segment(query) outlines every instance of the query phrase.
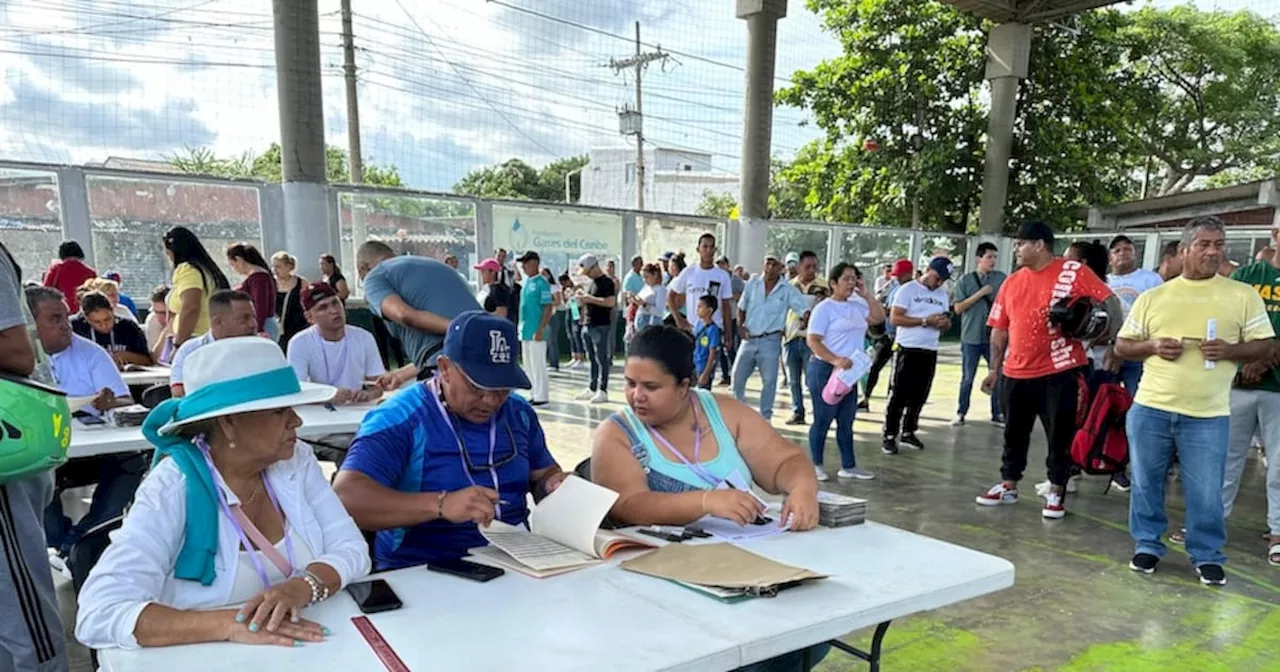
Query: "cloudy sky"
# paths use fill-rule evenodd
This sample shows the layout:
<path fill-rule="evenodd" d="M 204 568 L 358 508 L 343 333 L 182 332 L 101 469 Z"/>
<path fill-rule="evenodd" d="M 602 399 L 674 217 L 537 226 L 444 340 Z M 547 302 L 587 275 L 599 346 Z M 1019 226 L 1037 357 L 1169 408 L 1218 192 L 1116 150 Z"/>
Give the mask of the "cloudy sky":
<path fill-rule="evenodd" d="M 647 139 L 655 145 L 693 148 L 714 154 L 713 169 L 736 174 L 740 151 L 745 29 L 728 0 L 692 2 L 668 0 L 353 0 L 364 154 L 373 162 L 397 165 L 409 186 L 444 191 L 472 168 L 518 156 L 536 165 L 603 146 L 626 146 L 617 129 L 616 108 L 634 99 L 634 79 L 609 68 L 609 58 L 632 54 L 634 23 L 639 20 L 646 52 L 659 44 L 671 58 L 646 70 L 644 80 Z M 206 147 L 227 156 L 264 148 L 279 136 L 270 8 L 265 0 L 0 0 L 0 158 L 55 163 L 100 161 L 111 155 L 155 159 L 187 147 Z M 787 85 L 786 76 L 838 53 L 838 45 L 799 0 L 790 0 L 789 16 L 780 23 L 777 87 Z M 326 138 L 345 147 L 346 116 L 337 0 L 320 0 Z M 816 134 L 801 111 L 780 108 L 775 115 L 774 152 L 785 157 Z M 1198 0 L 1198 6 L 1279 13 L 1272 0 Z"/>

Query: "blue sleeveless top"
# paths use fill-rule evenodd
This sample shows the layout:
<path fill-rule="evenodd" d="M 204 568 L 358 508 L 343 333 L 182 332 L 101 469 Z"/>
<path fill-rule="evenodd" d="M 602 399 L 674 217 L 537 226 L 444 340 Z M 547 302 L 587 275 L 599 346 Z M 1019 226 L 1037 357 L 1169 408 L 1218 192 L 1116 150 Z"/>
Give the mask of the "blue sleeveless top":
<path fill-rule="evenodd" d="M 669 459 L 658 449 L 648 428 L 634 413 L 630 408 L 626 407 L 622 411 L 613 413 L 609 418 L 626 432 L 633 453 L 645 471 L 649 490 L 655 492 L 676 493 L 712 489 L 716 485 L 708 483 L 685 464 Z M 715 398 L 710 391 L 695 389 L 703 414 L 709 423 L 718 446 L 718 454 L 714 459 L 700 463 L 702 467 L 714 477 L 723 480 L 736 471 L 750 483 L 751 473 L 721 415 Z"/>

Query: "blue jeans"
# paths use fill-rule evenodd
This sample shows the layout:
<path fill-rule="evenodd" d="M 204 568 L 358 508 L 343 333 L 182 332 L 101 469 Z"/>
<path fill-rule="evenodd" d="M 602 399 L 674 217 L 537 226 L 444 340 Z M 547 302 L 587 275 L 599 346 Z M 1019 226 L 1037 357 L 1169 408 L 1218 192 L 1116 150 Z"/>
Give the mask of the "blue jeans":
<path fill-rule="evenodd" d="M 583 330 L 583 337 L 590 362 L 590 380 L 589 389 L 595 391 L 608 389 L 608 377 L 612 359 L 612 342 L 613 330 L 610 325 L 603 326 L 586 326 Z"/>
<path fill-rule="evenodd" d="M 836 406 L 829 405 L 822 399 L 822 391 L 834 369 L 832 365 L 816 358 L 811 358 L 808 364 L 807 379 L 814 409 L 813 420 L 809 430 L 809 440 L 812 459 L 816 466 L 822 466 L 826 435 L 834 419 L 836 423 L 836 439 L 843 469 L 853 469 L 856 465 L 854 450 L 853 428 L 858 400 L 856 390 L 844 396 Z"/>
<path fill-rule="evenodd" d="M 990 345 L 985 343 L 979 344 L 962 343 L 962 379 L 960 385 L 957 415 L 962 417 L 968 414 L 970 407 L 971 393 L 976 377 L 979 360 L 987 360 L 987 370 L 990 371 Z M 999 404 L 1000 397 L 998 391 L 993 391 L 990 398 L 991 416 L 994 420 L 1002 417 Z"/>
<path fill-rule="evenodd" d="M 1091 380 L 1091 387 L 1095 390 L 1100 384 L 1109 382 L 1121 384 L 1131 397 L 1136 396 L 1143 370 L 1141 362 L 1125 360 L 1118 373 L 1113 373 L 1101 369 L 1101 362 L 1098 363 L 1099 368 L 1095 371 Z"/>
<path fill-rule="evenodd" d="M 800 415 L 804 415 L 804 388 L 802 382 L 802 378 L 812 353 L 804 337 L 800 337 L 785 343 L 786 364 L 788 372 L 790 392 L 792 399 L 792 408 L 793 412 Z"/>
<path fill-rule="evenodd" d="M 1186 510 L 1186 548 L 1194 566 L 1210 563 L 1222 564 L 1226 559 L 1222 549 L 1226 542 L 1223 501 L 1225 465 L 1228 449 L 1230 417 L 1197 418 L 1155 409 L 1134 403 L 1128 413 L 1127 423 L 1132 469 L 1132 489 L 1130 493 L 1130 532 L 1135 541 L 1135 553 L 1149 553 L 1161 558 L 1166 550 L 1161 538 L 1168 524 L 1165 508 L 1165 483 L 1170 462 L 1175 451 L 1178 456 Z"/>
<path fill-rule="evenodd" d="M 553 310 L 551 318 L 546 329 L 544 339 L 547 343 L 547 354 L 548 368 L 552 370 L 559 370 L 560 359 L 559 346 L 559 332 L 563 329 L 562 324 L 564 317 L 565 311 L 557 311 Z"/>
<path fill-rule="evenodd" d="M 94 474 L 93 479 L 96 483 L 88 512 L 74 525 L 64 513 L 60 497 L 62 490 L 56 489 L 52 500 L 43 513 L 47 546 L 56 549 L 64 558 L 86 532 L 99 524 L 120 516 L 131 501 L 147 470 L 150 457 L 145 453 L 104 455 L 73 460 L 59 470 L 70 469 L 83 476 Z M 73 480 L 84 482 L 79 477 Z"/>
<path fill-rule="evenodd" d="M 581 354 L 585 353 L 585 347 L 583 333 L 583 327 L 580 322 L 572 318 L 571 313 L 565 316 L 565 324 L 569 339 L 572 354 Z"/>
<path fill-rule="evenodd" d="M 762 379 L 762 388 L 760 398 L 760 415 L 767 420 L 771 419 L 776 391 L 779 363 L 782 351 L 781 334 L 746 340 L 739 346 L 733 369 L 732 378 L 734 397 L 740 401 L 744 401 L 746 381 L 754 370 L 758 368 Z"/>

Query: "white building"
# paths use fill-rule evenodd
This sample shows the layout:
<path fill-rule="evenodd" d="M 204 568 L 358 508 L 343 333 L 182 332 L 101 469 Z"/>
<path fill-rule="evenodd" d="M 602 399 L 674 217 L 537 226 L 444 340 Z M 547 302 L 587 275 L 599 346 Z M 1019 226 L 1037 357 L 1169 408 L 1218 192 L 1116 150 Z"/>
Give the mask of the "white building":
<path fill-rule="evenodd" d="M 738 176 L 712 169 L 712 154 L 688 150 L 659 147 L 645 151 L 645 208 L 649 211 L 679 214 L 693 214 L 707 192 L 732 195 L 736 200 L 739 190 Z M 634 148 L 617 147 L 589 150 L 589 162 L 581 174 L 581 204 L 586 205 L 625 209 L 636 209 L 636 154 Z"/>

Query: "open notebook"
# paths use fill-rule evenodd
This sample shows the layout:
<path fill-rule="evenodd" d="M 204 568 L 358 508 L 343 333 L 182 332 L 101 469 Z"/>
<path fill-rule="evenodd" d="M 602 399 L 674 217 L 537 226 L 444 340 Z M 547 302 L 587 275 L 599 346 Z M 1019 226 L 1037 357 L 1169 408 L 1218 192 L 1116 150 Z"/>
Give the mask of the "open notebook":
<path fill-rule="evenodd" d="M 495 520 L 480 532 L 492 546 L 470 550 L 468 559 L 479 563 L 513 570 L 541 578 L 595 564 L 622 550 L 656 548 L 655 544 L 615 532 L 598 529 L 618 496 L 616 492 L 571 475 L 530 514 L 530 531 Z"/>

